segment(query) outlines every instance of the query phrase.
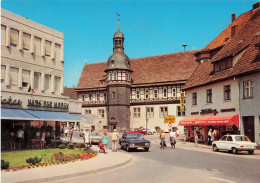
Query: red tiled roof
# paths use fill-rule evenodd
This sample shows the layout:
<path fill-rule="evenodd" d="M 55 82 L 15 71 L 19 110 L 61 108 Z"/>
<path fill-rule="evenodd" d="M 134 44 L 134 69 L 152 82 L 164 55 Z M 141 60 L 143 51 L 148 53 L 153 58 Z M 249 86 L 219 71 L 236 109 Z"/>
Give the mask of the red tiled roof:
<path fill-rule="evenodd" d="M 259 43 L 260 39 L 260 8 L 256 9 L 258 10 L 254 10 L 253 15 L 238 33 L 236 33 L 234 37 L 211 59 L 204 60 L 199 65 L 183 88 L 185 90 L 197 87 L 219 81 L 227 79 L 243 74 L 260 71 L 259 50 L 255 49 L 255 44 Z M 228 56 L 232 56 L 234 61 L 236 56 L 237 61 L 233 67 L 219 72 L 214 73 L 213 63 L 219 60 L 227 58 Z"/>
<path fill-rule="evenodd" d="M 199 50 L 194 50 L 190 51 L 175 53 L 167 54 L 155 56 L 145 57 L 140 58 L 130 59 L 131 64 L 131 68 L 133 69 L 132 77 L 133 81 L 132 86 L 136 85 L 150 84 L 157 83 L 170 82 L 174 82 L 181 81 L 186 82 L 194 70 L 197 64 L 195 60 L 194 53 Z M 105 62 L 99 62 L 101 63 L 86 64 L 83 69 L 77 88 L 78 89 L 105 88 L 104 86 L 100 86 L 100 80 L 106 79 L 106 73 L 103 71 L 106 69 L 107 63 Z"/>
<path fill-rule="evenodd" d="M 75 88 L 70 88 L 64 87 L 64 91 L 62 95 L 64 96 L 68 96 L 69 98 L 74 100 L 78 100 L 77 93 L 75 92 Z"/>

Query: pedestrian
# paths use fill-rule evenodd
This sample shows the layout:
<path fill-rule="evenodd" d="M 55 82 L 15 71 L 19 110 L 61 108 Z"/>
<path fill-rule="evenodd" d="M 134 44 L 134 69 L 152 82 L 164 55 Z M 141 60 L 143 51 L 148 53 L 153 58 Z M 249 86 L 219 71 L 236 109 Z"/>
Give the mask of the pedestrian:
<path fill-rule="evenodd" d="M 177 141 L 179 138 L 180 132 L 179 128 L 177 128 L 176 133 Z"/>
<path fill-rule="evenodd" d="M 10 135 L 9 134 L 10 138 L 10 141 L 11 149 L 16 149 L 15 144 L 15 139 L 16 135 L 14 129 L 15 128 L 12 128 L 9 133 Z"/>
<path fill-rule="evenodd" d="M 198 145 L 198 141 L 199 137 L 197 132 L 196 134 L 195 137 L 195 144 L 196 148 Z"/>
<path fill-rule="evenodd" d="M 102 137 L 102 143 L 104 147 L 104 152 L 106 155 L 107 151 L 107 147 L 108 141 L 107 131 L 105 130 Z"/>
<path fill-rule="evenodd" d="M 160 138 L 161 140 L 161 149 L 165 149 L 163 148 L 166 147 L 166 142 L 165 141 L 166 133 L 165 135 L 164 130 L 161 130 Z"/>
<path fill-rule="evenodd" d="M 71 127 L 69 131 L 69 137 L 71 143 L 72 140 L 73 132 L 73 128 Z"/>
<path fill-rule="evenodd" d="M 208 132 L 208 144 L 210 147 L 211 143 L 212 133 L 212 129 L 210 128 Z"/>
<path fill-rule="evenodd" d="M 19 149 L 21 149 L 21 145 L 24 138 L 24 130 L 23 132 L 22 128 L 19 128 L 18 132 L 17 130 L 17 135 L 19 146 L 18 144 Z"/>
<path fill-rule="evenodd" d="M 65 140 L 68 136 L 68 131 L 69 133 L 68 127 L 65 127 L 64 132 L 64 134 Z"/>
<path fill-rule="evenodd" d="M 111 138 L 112 138 L 112 150 L 113 152 L 117 152 L 117 144 L 119 133 L 118 134 L 117 129 L 114 129 L 114 133 L 113 131 Z"/>
<path fill-rule="evenodd" d="M 44 129 L 41 135 L 40 146 L 41 149 L 44 149 L 45 140 L 46 134 Z"/>
<path fill-rule="evenodd" d="M 172 149 L 175 148 L 176 141 L 175 140 L 176 136 L 176 132 L 173 132 L 170 128 L 169 130 L 169 134 L 168 134 L 170 141 Z"/>
<path fill-rule="evenodd" d="M 85 129 L 85 131 L 83 135 L 84 143 L 85 143 L 87 147 L 89 147 L 91 142 L 89 130 L 87 129 Z"/>

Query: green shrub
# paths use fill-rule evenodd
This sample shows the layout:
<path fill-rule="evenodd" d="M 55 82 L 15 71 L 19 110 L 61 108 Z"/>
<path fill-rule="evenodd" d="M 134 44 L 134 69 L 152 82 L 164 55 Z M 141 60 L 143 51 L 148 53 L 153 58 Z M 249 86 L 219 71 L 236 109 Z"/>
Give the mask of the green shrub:
<path fill-rule="evenodd" d="M 30 163 L 34 165 L 40 163 L 42 159 L 43 158 L 40 158 L 36 156 L 34 157 L 30 157 L 27 159 L 26 160 L 27 163 Z"/>
<path fill-rule="evenodd" d="M 85 148 L 85 144 L 83 143 L 78 143 L 80 144 L 76 144 L 75 147 L 78 148 Z"/>
<path fill-rule="evenodd" d="M 87 147 L 83 150 L 88 154 L 91 154 L 95 152 L 94 150 L 89 147 Z"/>
<path fill-rule="evenodd" d="M 7 162 L 3 160 L 1 160 L 1 169 L 8 169 L 9 167 L 9 162 Z"/>
<path fill-rule="evenodd" d="M 65 149 L 66 147 L 66 145 L 65 144 L 61 144 L 57 147 L 60 149 Z"/>
<path fill-rule="evenodd" d="M 70 149 L 74 149 L 75 147 L 76 146 L 72 143 L 68 143 L 70 144 L 67 144 L 67 148 Z"/>

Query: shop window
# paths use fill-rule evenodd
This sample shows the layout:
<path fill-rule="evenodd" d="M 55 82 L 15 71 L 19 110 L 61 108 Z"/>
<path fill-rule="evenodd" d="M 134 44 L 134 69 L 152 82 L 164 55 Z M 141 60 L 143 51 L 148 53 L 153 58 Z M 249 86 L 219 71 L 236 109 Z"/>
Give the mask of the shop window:
<path fill-rule="evenodd" d="M 28 50 L 30 49 L 31 35 L 26 33 L 23 33 L 23 50 L 29 51 Z"/>
<path fill-rule="evenodd" d="M 160 107 L 160 116 L 161 118 L 168 115 L 168 107 Z"/>
<path fill-rule="evenodd" d="M 177 116 L 185 116 L 185 106 L 184 109 L 182 112 L 180 106 L 177 106 Z"/>
<path fill-rule="evenodd" d="M 133 108 L 134 112 L 134 117 L 136 118 L 140 118 L 141 116 L 141 108 Z"/>
<path fill-rule="evenodd" d="M 10 29 L 10 46 L 13 47 L 17 47 L 19 39 L 19 31 L 15 29 L 11 28 Z"/>
<path fill-rule="evenodd" d="M 225 87 L 224 85 L 224 101 L 232 100 L 231 99 L 231 92 L 230 85 L 226 85 Z"/>
<path fill-rule="evenodd" d="M 105 117 L 104 110 L 105 109 L 99 109 L 98 112 L 98 118 L 104 118 Z"/>
<path fill-rule="evenodd" d="M 197 105 L 197 92 L 193 93 L 192 94 L 192 105 Z"/>
<path fill-rule="evenodd" d="M 15 86 L 19 85 L 18 84 L 18 68 L 15 68 L 11 67 L 10 70 L 10 85 Z"/>
<path fill-rule="evenodd" d="M 208 89 L 207 92 L 207 103 L 212 103 L 212 89 Z"/>
<path fill-rule="evenodd" d="M 91 114 L 91 110 L 85 110 L 86 115 L 90 115 Z"/>
<path fill-rule="evenodd" d="M 147 114 L 147 118 L 153 118 L 154 116 L 154 108 L 152 107 L 147 107 L 147 108 L 146 112 L 147 110 L 146 116 Z"/>
<path fill-rule="evenodd" d="M 244 98 L 252 98 L 253 96 L 253 82 L 249 80 L 250 81 L 245 81 L 244 80 L 243 85 L 244 89 L 243 87 Z"/>

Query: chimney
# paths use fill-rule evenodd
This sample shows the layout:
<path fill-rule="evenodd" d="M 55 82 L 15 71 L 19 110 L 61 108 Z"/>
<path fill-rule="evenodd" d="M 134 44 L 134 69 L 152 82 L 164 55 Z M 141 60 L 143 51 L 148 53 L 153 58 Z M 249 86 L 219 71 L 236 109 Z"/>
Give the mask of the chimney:
<path fill-rule="evenodd" d="M 258 3 L 253 4 L 253 10 L 259 8 L 260 6 L 260 2 L 256 2 Z"/>
<path fill-rule="evenodd" d="M 234 12 L 231 16 L 232 20 L 232 23 L 236 18 L 236 16 Z"/>
<path fill-rule="evenodd" d="M 231 27 L 231 39 L 236 33 L 237 29 L 237 25 L 235 25 Z"/>

